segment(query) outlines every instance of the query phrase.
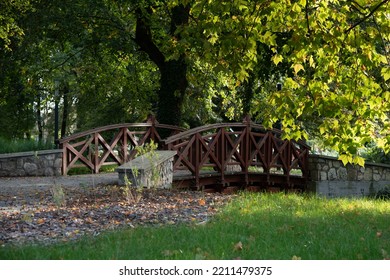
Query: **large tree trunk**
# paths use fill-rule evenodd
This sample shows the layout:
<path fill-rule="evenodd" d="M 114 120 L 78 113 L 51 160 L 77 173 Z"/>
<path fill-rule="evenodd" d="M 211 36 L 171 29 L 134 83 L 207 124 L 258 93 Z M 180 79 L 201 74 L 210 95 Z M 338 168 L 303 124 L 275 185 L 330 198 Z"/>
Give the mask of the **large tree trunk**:
<path fill-rule="evenodd" d="M 158 92 L 158 97 L 157 120 L 161 123 L 168 124 L 179 125 L 181 121 L 183 100 L 188 83 L 186 75 L 187 73 L 187 66 L 185 60 L 185 56 L 181 55 L 178 59 L 168 61 L 157 45 L 153 40 L 149 23 L 146 16 L 139 10 L 137 13 L 137 17 L 136 36 L 135 40 L 140 47 L 141 50 L 148 54 L 149 58 L 158 66 L 161 75 L 160 80 L 160 88 Z M 172 8 L 171 19 L 170 34 L 180 40 L 180 35 L 175 34 L 178 27 L 188 23 L 189 15 L 189 8 L 181 5 Z"/>
<path fill-rule="evenodd" d="M 243 88 L 243 94 L 242 98 L 243 102 L 243 117 L 250 115 L 252 103 L 254 95 L 253 87 L 254 79 L 253 74 L 251 74 L 246 82 L 244 83 Z"/>
<path fill-rule="evenodd" d="M 62 114 L 61 131 L 61 138 L 65 137 L 66 135 L 69 111 L 69 86 L 66 82 L 63 88 L 63 110 Z"/>
<path fill-rule="evenodd" d="M 39 142 L 42 142 L 43 140 L 43 121 L 41 107 L 41 94 L 39 91 L 37 97 L 36 113 L 38 132 L 38 138 Z"/>
<path fill-rule="evenodd" d="M 173 60 L 166 62 L 162 68 L 160 68 L 161 76 L 161 85 L 158 94 L 159 99 L 158 103 L 157 120 L 161 123 L 179 125 L 182 118 L 182 108 L 184 95 L 188 84 L 187 80 L 186 73 L 187 66 L 183 57 L 178 60 Z"/>

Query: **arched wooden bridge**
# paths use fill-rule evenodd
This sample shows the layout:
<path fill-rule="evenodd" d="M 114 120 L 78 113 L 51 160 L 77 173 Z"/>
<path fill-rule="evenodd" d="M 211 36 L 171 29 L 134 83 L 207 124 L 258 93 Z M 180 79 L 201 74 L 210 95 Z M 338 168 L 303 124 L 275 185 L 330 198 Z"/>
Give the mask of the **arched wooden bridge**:
<path fill-rule="evenodd" d="M 174 126 L 160 124 L 152 117 L 145 123 L 139 123 L 112 125 L 102 127 L 75 134 L 60 140 L 60 144 L 63 150 L 63 175 L 67 174 L 69 170 L 78 166 L 86 166 L 95 173 L 99 173 L 100 169 L 105 165 L 122 164 L 135 157 L 135 147 L 153 141 L 158 144 L 160 149 L 178 151 L 174 161 L 174 184 L 179 187 L 200 189 L 205 188 L 212 188 L 221 190 L 229 186 L 241 187 L 256 186 L 261 188 L 304 189 L 308 179 L 308 158 L 310 147 L 299 141 L 281 140 L 281 130 L 266 130 L 263 126 L 253 123 L 248 117 L 241 123 L 218 123 L 187 130 Z M 163 140 L 159 135 L 171 135 Z"/>

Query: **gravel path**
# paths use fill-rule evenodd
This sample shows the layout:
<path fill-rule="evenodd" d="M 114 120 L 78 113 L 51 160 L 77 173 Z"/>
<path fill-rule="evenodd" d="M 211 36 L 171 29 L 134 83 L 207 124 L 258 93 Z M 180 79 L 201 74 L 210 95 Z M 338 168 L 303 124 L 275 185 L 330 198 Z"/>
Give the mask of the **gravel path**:
<path fill-rule="evenodd" d="M 7 190 L 8 188 L 33 187 L 50 187 L 54 185 L 59 185 L 65 187 L 93 186 L 101 184 L 107 185 L 110 184 L 117 184 L 118 180 L 118 173 L 107 173 L 105 174 L 99 174 L 77 175 L 68 176 L 46 177 L 0 177 L 0 192 Z"/>

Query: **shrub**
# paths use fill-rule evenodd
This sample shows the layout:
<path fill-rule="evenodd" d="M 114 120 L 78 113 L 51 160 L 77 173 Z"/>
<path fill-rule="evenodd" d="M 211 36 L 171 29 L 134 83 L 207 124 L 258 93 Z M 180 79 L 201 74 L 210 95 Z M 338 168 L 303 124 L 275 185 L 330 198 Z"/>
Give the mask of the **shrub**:
<path fill-rule="evenodd" d="M 390 187 L 385 187 L 385 188 L 378 191 L 375 196 L 376 199 L 389 200 L 390 198 Z"/>
<path fill-rule="evenodd" d="M 34 139 L 16 139 L 12 140 L 1 138 L 0 139 L 0 154 L 5 153 L 14 153 L 19 152 L 36 151 L 41 150 L 52 149 L 54 148 L 54 144 L 47 141 L 46 142 L 33 140 Z"/>

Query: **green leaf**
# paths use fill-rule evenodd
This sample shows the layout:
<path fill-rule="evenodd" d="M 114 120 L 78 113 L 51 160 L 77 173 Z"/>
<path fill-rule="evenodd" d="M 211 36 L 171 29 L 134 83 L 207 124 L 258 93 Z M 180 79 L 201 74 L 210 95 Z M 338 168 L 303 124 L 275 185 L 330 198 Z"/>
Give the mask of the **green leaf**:
<path fill-rule="evenodd" d="M 301 12 L 301 8 L 299 4 L 297 3 L 295 3 L 292 8 L 293 11 L 297 13 L 300 13 Z"/>
<path fill-rule="evenodd" d="M 275 65 L 278 65 L 282 60 L 283 62 L 283 56 L 279 54 L 277 54 L 273 56 L 272 59 Z"/>
<path fill-rule="evenodd" d="M 351 155 L 343 154 L 339 156 L 339 160 L 341 160 L 342 161 L 344 165 L 348 165 L 347 164 L 352 162 L 352 157 Z"/>
<path fill-rule="evenodd" d="M 293 68 L 295 72 L 295 74 L 299 74 L 297 73 L 302 70 L 304 71 L 304 66 L 303 68 L 302 64 L 296 63 L 298 64 L 294 64 L 293 67 Z"/>
<path fill-rule="evenodd" d="M 390 78 L 390 67 L 384 67 L 383 69 L 382 67 L 381 73 L 385 81 L 389 80 Z"/>
<path fill-rule="evenodd" d="M 353 163 L 354 163 L 360 166 L 364 167 L 365 160 L 363 160 L 365 159 L 359 156 L 357 156 L 353 159 Z"/>

